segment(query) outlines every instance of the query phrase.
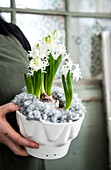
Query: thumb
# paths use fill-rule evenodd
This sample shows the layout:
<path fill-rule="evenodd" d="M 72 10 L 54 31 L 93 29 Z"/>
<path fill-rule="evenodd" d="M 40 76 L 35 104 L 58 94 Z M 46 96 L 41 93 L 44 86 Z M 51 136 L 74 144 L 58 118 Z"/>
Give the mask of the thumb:
<path fill-rule="evenodd" d="M 0 115 L 2 115 L 2 116 L 10 112 L 12 112 L 16 111 L 20 109 L 20 106 L 13 103 L 10 103 L 0 106 Z"/>

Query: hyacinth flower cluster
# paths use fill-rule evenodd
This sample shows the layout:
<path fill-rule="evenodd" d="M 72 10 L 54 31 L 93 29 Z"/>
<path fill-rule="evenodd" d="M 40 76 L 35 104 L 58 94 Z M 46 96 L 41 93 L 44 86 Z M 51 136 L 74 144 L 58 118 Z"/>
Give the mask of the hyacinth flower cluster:
<path fill-rule="evenodd" d="M 26 87 L 29 94 L 32 94 L 39 98 L 40 100 L 41 94 L 45 93 L 49 96 L 51 96 L 52 92 L 52 87 L 55 76 L 58 69 L 61 64 L 60 74 L 61 73 L 62 75 L 62 81 L 64 89 L 66 100 L 66 104 L 65 109 L 70 109 L 71 104 L 73 99 L 73 82 L 74 80 L 78 81 L 80 77 L 81 78 L 82 78 L 81 73 L 81 71 L 78 64 L 76 66 L 73 62 L 69 56 L 71 55 L 67 54 L 65 46 L 60 42 L 61 34 L 59 33 L 55 30 L 52 36 L 49 34 L 37 43 L 28 54 L 29 62 L 29 72 L 26 76 L 26 74 L 24 74 Z M 74 69 L 72 68 L 75 67 Z"/>

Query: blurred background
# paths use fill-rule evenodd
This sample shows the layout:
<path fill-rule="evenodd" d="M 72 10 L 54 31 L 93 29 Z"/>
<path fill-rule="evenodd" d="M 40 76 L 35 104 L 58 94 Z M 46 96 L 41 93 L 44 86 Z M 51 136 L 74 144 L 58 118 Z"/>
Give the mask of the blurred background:
<path fill-rule="evenodd" d="M 109 170 L 111 167 L 111 73 L 110 69 L 111 61 L 111 0 L 29 0 L 25 1 L 21 0 L 0 0 L 0 10 L 2 15 L 6 21 L 14 23 L 18 25 L 26 36 L 32 46 L 41 38 L 45 35 L 49 29 L 53 33 L 55 29 L 63 33 L 63 37 L 60 41 L 65 43 L 68 51 L 71 55 L 71 57 L 74 61 L 74 63 L 79 63 L 82 70 L 83 76 L 82 80 L 74 84 L 74 91 L 82 100 L 87 110 L 85 119 L 80 133 L 76 139 L 74 139 L 72 143 L 68 153 L 65 157 L 58 160 L 45 161 L 46 166 L 46 170 Z M 61 82 L 58 75 L 56 79 L 55 84 L 61 86 Z"/>

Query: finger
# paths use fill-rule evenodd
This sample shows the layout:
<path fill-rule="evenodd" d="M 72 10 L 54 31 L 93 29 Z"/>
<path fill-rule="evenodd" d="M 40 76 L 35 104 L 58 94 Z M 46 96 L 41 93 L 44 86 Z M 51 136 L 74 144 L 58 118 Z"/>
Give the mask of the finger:
<path fill-rule="evenodd" d="M 27 139 L 19 135 L 19 136 L 14 137 L 16 138 L 11 139 L 18 144 L 26 147 L 34 148 L 38 149 L 39 148 L 39 144 L 33 141 Z"/>
<path fill-rule="evenodd" d="M 0 106 L 0 113 L 2 116 L 10 112 L 13 112 L 20 109 L 20 106 L 17 105 L 13 103 L 10 103 L 6 104 L 2 106 Z"/>
<path fill-rule="evenodd" d="M 33 148 L 39 149 L 37 148 L 39 148 L 39 144 L 33 141 L 29 140 L 25 138 L 20 135 L 18 136 L 14 137 L 16 138 L 11 139 L 18 144 L 22 146 Z"/>
<path fill-rule="evenodd" d="M 12 141 L 10 141 L 8 145 L 8 147 L 16 154 L 14 155 L 25 156 L 30 156 L 25 149 L 23 149 L 18 145 Z"/>
<path fill-rule="evenodd" d="M 33 141 L 27 139 L 23 137 L 19 134 L 12 128 L 8 122 L 5 123 L 8 124 L 4 127 L 6 127 L 4 130 L 5 135 L 6 135 L 12 140 L 14 141 L 12 142 L 18 143 L 16 144 L 20 145 L 32 148 L 37 148 L 38 149 L 39 148 L 39 144 Z"/>
<path fill-rule="evenodd" d="M 23 149 L 18 145 L 11 140 L 7 137 L 5 139 L 5 144 L 13 151 L 15 155 L 24 156 L 30 156 L 25 149 Z"/>

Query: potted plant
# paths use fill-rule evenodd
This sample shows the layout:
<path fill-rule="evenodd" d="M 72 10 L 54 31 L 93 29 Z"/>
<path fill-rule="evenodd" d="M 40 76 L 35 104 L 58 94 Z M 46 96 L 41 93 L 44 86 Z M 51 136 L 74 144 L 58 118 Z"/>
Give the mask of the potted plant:
<path fill-rule="evenodd" d="M 82 103 L 80 99 L 78 99 L 77 95 L 73 93 L 73 82 L 74 80 L 78 81 L 81 77 L 81 71 L 78 64 L 76 66 L 71 59 L 69 54 L 67 54 L 66 49 L 64 45 L 60 43 L 59 39 L 60 39 L 61 35 L 55 31 L 52 36 L 49 34 L 37 43 L 28 54 L 29 62 L 29 74 L 24 74 L 25 82 L 26 86 L 21 94 L 15 96 L 13 102 L 21 106 L 20 111 L 16 111 L 17 122 L 19 126 L 21 134 L 25 137 L 38 143 L 40 146 L 39 150 L 26 147 L 27 152 L 32 156 L 44 159 L 56 159 L 65 156 L 68 151 L 71 142 L 78 134 L 82 123 L 84 118 L 85 108 Z M 53 82 L 56 74 L 59 67 L 60 74 L 61 72 L 63 88 L 53 87 Z"/>

